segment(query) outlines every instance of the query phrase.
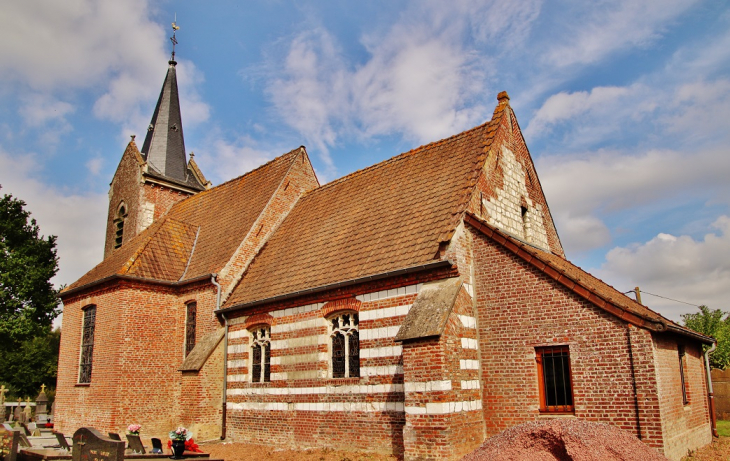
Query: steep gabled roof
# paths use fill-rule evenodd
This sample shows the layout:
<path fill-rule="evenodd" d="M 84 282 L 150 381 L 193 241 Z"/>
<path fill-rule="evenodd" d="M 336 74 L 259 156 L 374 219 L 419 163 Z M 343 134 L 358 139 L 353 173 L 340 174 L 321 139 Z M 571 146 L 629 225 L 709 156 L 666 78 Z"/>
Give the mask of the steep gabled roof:
<path fill-rule="evenodd" d="M 113 276 L 132 276 L 156 281 L 173 282 L 189 281 L 218 271 L 226 264 L 240 244 L 283 180 L 293 163 L 301 153 L 301 149 L 296 149 L 265 164 L 247 174 L 185 199 L 175 204 L 167 214 L 113 253 L 102 262 L 67 288 L 61 295 L 64 295 Z"/>
<path fill-rule="evenodd" d="M 490 122 L 443 140 L 423 146 L 334 181 L 304 195 L 255 259 L 224 305 L 228 308 L 307 289 L 429 263 L 439 259 L 440 243 L 449 241 L 459 223 L 472 192 L 502 114 L 499 110 Z"/>
<path fill-rule="evenodd" d="M 713 339 L 676 324 L 620 292 L 613 287 L 583 270 L 566 259 L 523 242 L 470 213 L 466 213 L 464 221 L 493 241 L 530 264 L 537 269 L 563 285 L 568 289 L 602 309 L 632 324 L 657 332 L 670 331 L 697 339 L 708 344 L 714 343 Z"/>

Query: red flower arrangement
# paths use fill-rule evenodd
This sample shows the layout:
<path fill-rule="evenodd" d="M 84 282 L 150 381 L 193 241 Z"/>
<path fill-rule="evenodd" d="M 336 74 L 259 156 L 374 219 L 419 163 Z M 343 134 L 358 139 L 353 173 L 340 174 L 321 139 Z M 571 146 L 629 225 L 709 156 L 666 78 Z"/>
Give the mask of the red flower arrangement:
<path fill-rule="evenodd" d="M 185 441 L 185 451 L 195 452 L 199 453 L 203 453 L 203 452 L 195 442 L 193 438 L 190 439 Z M 172 448 L 172 441 L 168 439 L 168 449 L 171 450 Z"/>

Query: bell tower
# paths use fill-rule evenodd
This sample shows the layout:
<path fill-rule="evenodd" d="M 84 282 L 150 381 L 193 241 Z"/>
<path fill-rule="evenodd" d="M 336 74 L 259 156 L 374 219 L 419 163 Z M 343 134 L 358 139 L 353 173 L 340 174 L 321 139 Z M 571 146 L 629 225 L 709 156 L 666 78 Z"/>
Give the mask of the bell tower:
<path fill-rule="evenodd" d="M 193 159 L 191 152 L 189 161 L 185 149 L 176 73 L 176 66 L 174 46 L 178 43 L 174 34 L 180 28 L 173 22 L 173 51 L 159 97 L 141 149 L 137 147 L 134 135 L 126 148 L 110 185 L 108 213 L 104 259 L 110 255 L 168 211 L 176 202 L 211 187 Z"/>

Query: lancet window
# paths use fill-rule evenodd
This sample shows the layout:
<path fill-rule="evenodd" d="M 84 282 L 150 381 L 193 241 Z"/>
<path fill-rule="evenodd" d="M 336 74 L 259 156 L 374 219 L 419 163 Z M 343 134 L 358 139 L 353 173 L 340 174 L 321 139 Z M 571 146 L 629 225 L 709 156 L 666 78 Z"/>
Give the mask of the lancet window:
<path fill-rule="evenodd" d="M 333 378 L 360 377 L 360 364 L 359 325 L 358 314 L 354 312 L 348 312 L 346 313 L 341 313 L 329 319 L 330 323 L 331 353 L 331 373 Z"/>
<path fill-rule="evenodd" d="M 96 306 L 91 305 L 83 308 L 83 322 L 79 376 L 79 384 L 87 384 L 91 382 L 95 326 Z"/>
<path fill-rule="evenodd" d="M 270 326 L 259 326 L 249 331 L 251 334 L 251 382 L 270 382 L 270 353 L 271 349 L 270 342 Z"/>

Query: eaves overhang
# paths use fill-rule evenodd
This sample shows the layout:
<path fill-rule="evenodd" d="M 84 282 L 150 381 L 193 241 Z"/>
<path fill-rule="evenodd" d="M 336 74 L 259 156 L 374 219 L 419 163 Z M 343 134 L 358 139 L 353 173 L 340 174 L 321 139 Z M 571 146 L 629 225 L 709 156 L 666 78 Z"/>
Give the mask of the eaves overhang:
<path fill-rule="evenodd" d="M 133 276 L 120 274 L 115 274 L 94 281 L 89 283 L 60 293 L 59 296 L 63 301 L 63 299 L 111 281 L 117 280 L 124 281 L 130 281 L 160 286 L 179 287 L 206 280 L 210 280 L 215 274 L 207 274 L 186 280 L 171 282 L 171 281 Z"/>
<path fill-rule="evenodd" d="M 381 273 L 329 284 L 279 295 L 259 300 L 238 304 L 222 309 L 216 310 L 215 313 L 220 315 L 257 306 L 286 300 L 302 296 L 320 293 L 339 288 L 346 287 L 372 281 L 380 280 L 386 278 L 446 268 L 456 268 L 455 263 L 450 260 L 440 260 L 433 262 L 401 269 L 394 270 Z"/>

